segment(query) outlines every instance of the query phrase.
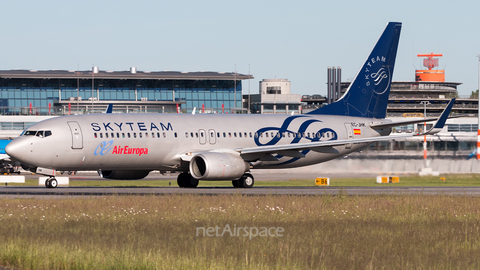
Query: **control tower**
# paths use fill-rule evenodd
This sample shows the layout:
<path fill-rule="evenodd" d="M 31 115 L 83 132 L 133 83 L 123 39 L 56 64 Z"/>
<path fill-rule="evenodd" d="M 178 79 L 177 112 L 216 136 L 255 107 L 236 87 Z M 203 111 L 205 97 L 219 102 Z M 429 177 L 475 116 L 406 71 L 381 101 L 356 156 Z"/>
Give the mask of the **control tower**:
<path fill-rule="evenodd" d="M 423 63 L 424 67 L 428 68 L 428 70 L 416 70 L 415 73 L 416 82 L 422 82 L 420 81 L 429 82 L 445 82 L 445 70 L 434 70 L 433 68 L 438 66 L 439 59 L 433 57 L 440 57 L 444 56 L 441 54 L 437 54 L 432 53 L 428 54 L 419 54 L 416 56 L 421 57 L 428 57 L 424 59 L 423 58 Z"/>

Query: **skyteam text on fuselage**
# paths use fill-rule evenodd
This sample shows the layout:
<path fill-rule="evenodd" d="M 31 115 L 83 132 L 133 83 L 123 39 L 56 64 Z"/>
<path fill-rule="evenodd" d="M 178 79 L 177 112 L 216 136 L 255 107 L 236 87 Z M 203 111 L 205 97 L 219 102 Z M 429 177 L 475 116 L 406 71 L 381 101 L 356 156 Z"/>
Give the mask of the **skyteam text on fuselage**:
<path fill-rule="evenodd" d="M 47 187 L 56 187 L 55 170 L 69 171 L 98 170 L 103 177 L 114 179 L 141 179 L 154 170 L 180 172 L 177 180 L 179 187 L 197 187 L 199 180 L 231 180 L 234 187 L 253 187 L 254 177 L 248 172 L 252 169 L 300 167 L 327 161 L 364 148 L 373 142 L 418 135 L 389 136 L 392 127 L 427 121 L 436 121 L 431 129 L 423 134 L 432 134 L 441 130 L 454 103 L 453 99 L 439 118 L 395 122 L 385 119 L 388 100 L 401 28 L 401 23 L 391 22 L 387 26 L 343 97 L 336 102 L 303 115 L 246 115 L 202 114 L 98 114 L 67 116 L 46 120 L 31 126 L 6 147 L 6 152 L 34 172 L 51 176 L 45 183 Z"/>

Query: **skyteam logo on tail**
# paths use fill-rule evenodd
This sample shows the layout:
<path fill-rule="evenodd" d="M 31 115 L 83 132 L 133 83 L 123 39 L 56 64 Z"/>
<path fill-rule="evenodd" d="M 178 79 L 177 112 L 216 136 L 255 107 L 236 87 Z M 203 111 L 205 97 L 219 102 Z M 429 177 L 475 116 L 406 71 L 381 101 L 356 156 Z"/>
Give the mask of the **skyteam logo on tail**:
<path fill-rule="evenodd" d="M 382 56 L 377 56 L 369 59 L 365 66 L 365 78 L 366 82 L 365 83 L 367 87 L 374 86 L 373 89 L 374 92 L 380 95 L 384 93 L 388 90 L 390 79 L 389 81 L 390 74 L 390 70 L 385 66 L 386 61 L 386 57 Z M 383 86 L 382 83 L 387 83 Z"/>

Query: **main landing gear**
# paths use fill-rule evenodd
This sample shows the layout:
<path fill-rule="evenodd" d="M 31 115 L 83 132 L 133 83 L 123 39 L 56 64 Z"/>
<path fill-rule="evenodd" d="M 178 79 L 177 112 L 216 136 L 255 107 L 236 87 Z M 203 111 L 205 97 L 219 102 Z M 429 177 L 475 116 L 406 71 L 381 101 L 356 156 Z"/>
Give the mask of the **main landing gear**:
<path fill-rule="evenodd" d="M 233 180 L 232 183 L 235 189 L 236 188 L 252 188 L 254 184 L 254 179 L 252 175 L 248 173 L 245 173 L 241 178 L 237 180 Z"/>
<path fill-rule="evenodd" d="M 199 180 L 192 177 L 190 173 L 186 172 L 183 172 L 178 175 L 177 179 L 177 183 L 179 187 L 186 188 L 195 188 L 198 186 Z M 252 175 L 248 173 L 245 173 L 240 179 L 234 180 L 233 179 L 232 183 L 235 188 L 252 188 L 254 184 L 254 179 Z"/>
<path fill-rule="evenodd" d="M 184 173 L 180 173 L 177 178 L 177 183 L 179 187 L 188 188 L 195 188 L 198 186 L 199 180 L 191 176 L 192 175 L 186 172 L 182 172 Z"/>
<path fill-rule="evenodd" d="M 56 177 L 51 177 L 47 179 L 46 178 L 45 185 L 48 188 L 56 188 L 58 185 L 58 181 L 54 178 Z"/>

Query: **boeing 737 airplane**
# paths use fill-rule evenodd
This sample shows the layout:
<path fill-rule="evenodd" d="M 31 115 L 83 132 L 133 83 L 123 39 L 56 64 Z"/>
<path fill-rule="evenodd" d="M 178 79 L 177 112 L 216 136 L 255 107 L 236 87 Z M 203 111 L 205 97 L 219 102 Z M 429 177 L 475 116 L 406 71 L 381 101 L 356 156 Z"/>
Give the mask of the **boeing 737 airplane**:
<path fill-rule="evenodd" d="M 374 142 L 427 134 L 434 134 L 442 129 L 454 103 L 453 99 L 439 118 L 394 122 L 385 118 L 390 88 L 402 23 L 390 22 L 386 28 L 343 97 L 336 102 L 303 115 L 164 114 L 98 114 L 65 116 L 46 120 L 33 125 L 25 130 L 22 135 L 7 145 L 6 152 L 33 172 L 50 176 L 44 184 L 52 189 L 57 186 L 55 170 L 68 171 L 97 170 L 103 177 L 111 179 L 142 179 L 154 170 L 180 172 L 177 180 L 179 187 L 197 187 L 199 180 L 231 180 L 234 187 L 251 188 L 254 184 L 254 178 L 249 172 L 253 169 L 291 168 L 325 162 L 362 149 Z M 391 127 L 436 120 L 431 129 L 421 134 L 390 136 Z"/>

